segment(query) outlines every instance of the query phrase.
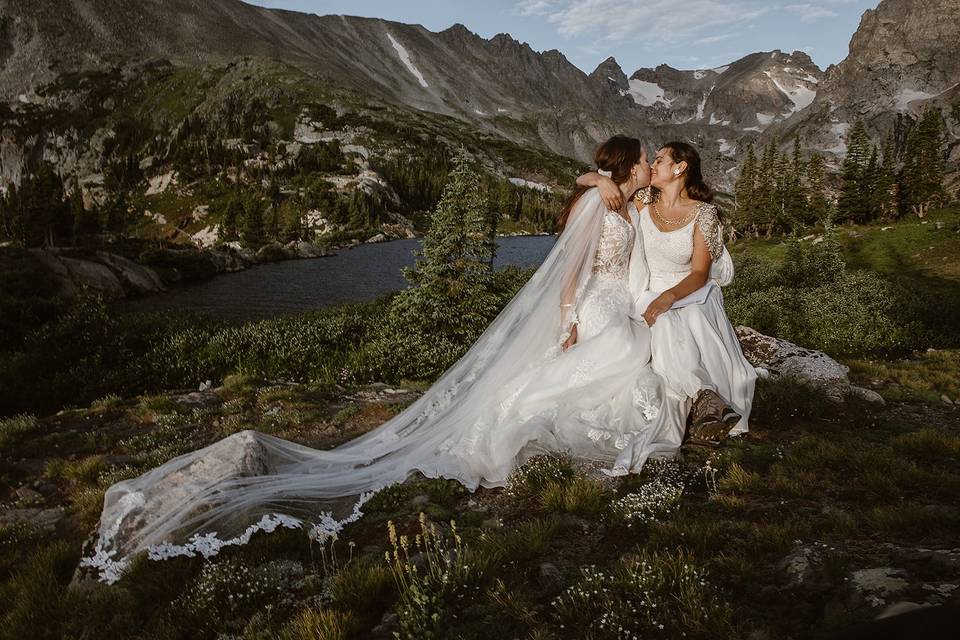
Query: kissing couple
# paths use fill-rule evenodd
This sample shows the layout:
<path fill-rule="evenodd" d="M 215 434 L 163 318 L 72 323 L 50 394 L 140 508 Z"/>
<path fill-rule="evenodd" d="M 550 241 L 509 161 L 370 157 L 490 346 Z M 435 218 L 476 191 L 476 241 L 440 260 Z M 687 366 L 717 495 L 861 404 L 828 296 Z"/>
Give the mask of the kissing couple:
<path fill-rule="evenodd" d="M 240 431 L 199 450 L 178 456 L 138 477 L 118 482 L 107 490 L 96 543 L 80 564 L 98 569 L 102 581 L 115 582 L 134 556 L 145 551 L 151 559 L 215 554 L 224 546 L 244 544 L 256 533 L 303 526 L 314 539 L 325 540 L 362 515 L 361 506 L 379 489 L 402 482 L 415 473 L 458 480 L 470 490 L 504 486 L 511 471 L 535 454 L 555 451 L 602 462 L 609 476 L 639 472 L 649 457 L 673 457 L 684 442 L 716 446 L 726 438 L 747 432 L 757 372 L 746 360 L 724 308 L 721 290 L 733 277 L 733 263 L 722 241 L 722 221 L 710 187 L 704 182 L 698 150 L 683 141 L 664 144 L 650 163 L 641 139 L 616 135 L 600 145 L 595 154 L 596 171 L 579 177 L 572 196 L 558 215 L 558 238 L 542 264 L 474 343 L 419 399 L 384 424 L 331 450 L 318 450 L 253 430 Z"/>

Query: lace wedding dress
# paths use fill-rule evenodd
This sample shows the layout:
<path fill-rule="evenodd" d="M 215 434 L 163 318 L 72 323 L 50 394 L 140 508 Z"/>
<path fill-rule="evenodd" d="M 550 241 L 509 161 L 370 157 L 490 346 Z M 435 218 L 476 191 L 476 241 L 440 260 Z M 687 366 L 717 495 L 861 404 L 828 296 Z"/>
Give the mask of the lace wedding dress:
<path fill-rule="evenodd" d="M 650 366 L 651 330 L 630 316 L 634 307 L 632 254 L 640 240 L 634 226 L 619 214 L 605 209 L 595 188 L 582 195 L 544 262 L 461 359 L 454 364 L 414 403 L 383 425 L 330 451 L 321 451 L 252 430 L 241 431 L 203 448 L 180 456 L 136 478 L 119 482 L 107 489 L 96 541 L 86 550 L 80 564 L 98 570 L 101 581 L 117 581 L 134 555 L 145 552 L 151 559 L 216 554 L 225 546 L 246 544 L 256 532 L 271 532 L 279 527 L 307 529 L 312 538 L 322 542 L 336 537 L 342 528 L 362 515 L 361 507 L 379 489 L 406 480 L 413 472 L 458 480 L 468 488 L 504 486 L 512 469 L 537 452 L 560 451 L 609 463 L 612 476 L 639 470 L 649 456 L 676 452 L 671 439 L 658 439 L 661 424 L 682 422 L 663 403 L 662 382 Z M 577 322 L 577 343 L 563 351 L 567 327 Z"/>
<path fill-rule="evenodd" d="M 685 226 L 672 231 L 662 231 L 652 221 L 649 208 L 652 198 L 649 192 L 641 192 L 629 208 L 640 231 L 640 241 L 635 249 L 633 283 L 636 300 L 634 314 L 639 317 L 659 294 L 676 285 L 690 273 L 693 251 L 695 230 L 699 229 L 706 241 L 712 260 L 710 279 L 702 288 L 675 303 L 669 310 L 658 317 L 651 328 L 652 367 L 664 382 L 668 418 L 659 426 L 661 441 L 672 441 L 678 447 L 685 432 L 685 419 L 693 399 L 701 389 L 712 389 L 742 417 L 731 430 L 730 436 L 747 432 L 757 372 L 744 356 L 738 339 L 724 309 L 721 288 L 733 279 L 733 263 L 722 241 L 720 224 L 715 205 L 699 202 L 693 220 Z"/>

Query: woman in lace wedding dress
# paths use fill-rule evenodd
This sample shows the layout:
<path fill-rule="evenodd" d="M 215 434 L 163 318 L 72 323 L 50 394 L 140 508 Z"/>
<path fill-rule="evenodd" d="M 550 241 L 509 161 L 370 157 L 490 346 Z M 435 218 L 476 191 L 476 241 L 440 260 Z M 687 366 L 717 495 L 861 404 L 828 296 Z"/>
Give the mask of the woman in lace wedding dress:
<path fill-rule="evenodd" d="M 662 382 L 650 366 L 650 329 L 629 315 L 633 307 L 631 257 L 639 238 L 625 208 L 611 211 L 604 206 L 597 189 L 578 189 L 561 216 L 562 230 L 543 264 L 458 362 L 451 366 L 418 400 L 383 425 L 330 451 L 321 451 L 252 430 L 238 432 L 204 448 L 180 456 L 136 478 L 118 482 L 107 490 L 97 538 L 80 563 L 99 571 L 101 581 L 116 582 L 133 556 L 144 551 L 151 559 L 201 555 L 209 558 L 226 546 L 246 544 L 256 532 L 305 527 L 315 540 L 326 541 L 362 514 L 361 507 L 378 489 L 406 480 L 413 472 L 458 480 L 468 488 L 504 486 L 512 469 L 537 452 L 562 451 L 612 464 L 611 475 L 639 471 L 648 456 L 673 451 L 656 443 L 659 422 L 680 420 L 662 407 Z M 597 165 L 608 173 L 625 201 L 650 179 L 641 141 L 616 135 L 596 152 Z"/>
<path fill-rule="evenodd" d="M 688 143 L 672 142 L 661 147 L 651 167 L 651 188 L 640 190 L 630 208 L 639 229 L 640 240 L 633 256 L 635 315 L 643 317 L 651 329 L 652 366 L 664 381 L 670 419 L 661 422 L 658 440 L 681 445 L 687 415 L 690 419 L 690 438 L 705 444 L 716 444 L 725 438 L 747 432 L 757 372 L 744 356 L 734 330 L 724 310 L 721 289 L 733 279 L 733 263 L 722 241 L 722 224 L 709 187 L 703 181 L 699 153 Z M 620 199 L 607 178 L 594 172 L 578 178 L 578 184 L 599 186 L 607 203 L 617 207 Z"/>

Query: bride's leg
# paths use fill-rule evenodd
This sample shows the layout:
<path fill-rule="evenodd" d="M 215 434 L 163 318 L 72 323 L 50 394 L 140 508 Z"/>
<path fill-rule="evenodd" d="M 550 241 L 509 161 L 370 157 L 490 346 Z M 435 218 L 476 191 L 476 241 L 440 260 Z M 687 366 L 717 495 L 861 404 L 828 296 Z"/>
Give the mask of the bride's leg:
<path fill-rule="evenodd" d="M 720 422 L 709 430 L 736 435 L 747 431 L 757 371 L 744 358 L 734 331 L 722 307 L 722 297 L 718 289 L 702 304 L 695 304 L 669 311 L 659 317 L 651 329 L 653 362 L 655 368 L 675 393 L 682 393 L 693 401 L 698 400 L 694 411 L 703 423 Z"/>

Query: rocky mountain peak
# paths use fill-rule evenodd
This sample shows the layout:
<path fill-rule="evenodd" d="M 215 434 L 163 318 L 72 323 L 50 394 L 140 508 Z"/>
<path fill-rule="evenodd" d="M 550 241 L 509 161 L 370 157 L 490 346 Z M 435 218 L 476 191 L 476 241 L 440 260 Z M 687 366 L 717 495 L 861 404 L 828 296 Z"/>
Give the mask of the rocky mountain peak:
<path fill-rule="evenodd" d="M 617 61 L 615 57 L 611 56 L 598 65 L 594 71 L 590 74 L 591 78 L 603 81 L 611 82 L 624 89 L 628 87 L 628 79 L 622 68 Z"/>
<path fill-rule="evenodd" d="M 846 152 L 845 137 L 857 119 L 863 119 L 875 143 L 879 143 L 889 134 L 902 141 L 905 137 L 905 131 L 927 106 L 940 108 L 946 114 L 960 99 L 960 0 L 884 0 L 875 8 L 864 12 L 858 29 L 851 38 L 848 56 L 838 64 L 828 68 L 816 98 L 810 107 L 783 124 L 765 133 L 770 138 L 789 139 L 801 132 L 813 145 L 835 162 Z M 946 117 L 951 137 L 955 139 L 960 135 L 960 126 Z M 960 144 L 952 145 L 953 161 L 960 161 Z"/>

